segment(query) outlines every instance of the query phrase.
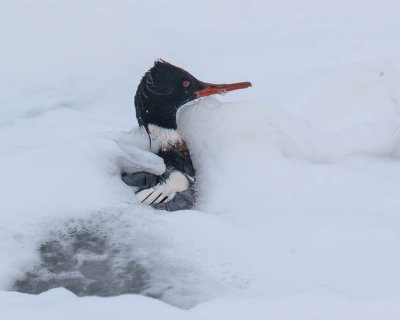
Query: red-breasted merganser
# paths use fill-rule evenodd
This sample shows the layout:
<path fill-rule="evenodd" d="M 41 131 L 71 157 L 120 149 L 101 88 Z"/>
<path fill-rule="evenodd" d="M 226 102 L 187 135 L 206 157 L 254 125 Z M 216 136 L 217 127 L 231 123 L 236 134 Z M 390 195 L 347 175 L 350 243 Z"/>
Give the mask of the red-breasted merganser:
<path fill-rule="evenodd" d="M 184 104 L 195 99 L 215 94 L 223 94 L 229 91 L 251 87 L 251 82 L 244 82 L 229 84 L 213 84 L 200 81 L 186 71 L 163 60 L 157 60 L 152 68 L 145 73 L 137 89 L 135 97 L 136 116 L 140 127 L 144 129 L 150 137 L 150 141 L 155 140 L 158 146 L 155 152 L 165 161 L 166 171 L 160 176 L 145 172 L 141 172 L 130 174 L 122 172 L 122 178 L 125 183 L 131 186 L 137 187 L 136 194 L 139 201 L 150 205 L 157 209 L 161 209 L 171 211 L 192 208 L 195 202 L 195 192 L 194 188 L 195 178 L 195 170 L 193 166 L 187 144 L 178 131 L 176 118 L 177 112 Z"/>

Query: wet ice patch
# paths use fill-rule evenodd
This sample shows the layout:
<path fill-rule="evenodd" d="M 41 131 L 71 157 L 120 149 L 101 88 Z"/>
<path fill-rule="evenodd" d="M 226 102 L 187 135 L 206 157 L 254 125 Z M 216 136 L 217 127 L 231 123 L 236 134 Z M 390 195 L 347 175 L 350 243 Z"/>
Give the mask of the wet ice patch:
<path fill-rule="evenodd" d="M 114 296 L 129 293 L 143 293 L 149 286 L 149 275 L 144 266 L 140 265 L 134 257 L 134 246 L 113 241 L 111 235 L 97 226 L 86 225 L 79 221 L 65 226 L 65 230 L 58 232 L 49 233 L 48 239 L 41 243 L 39 249 L 39 264 L 27 269 L 22 278 L 15 281 L 12 287 L 13 290 L 25 293 L 38 294 L 53 288 L 64 287 L 79 296 L 95 295 L 100 296 Z"/>

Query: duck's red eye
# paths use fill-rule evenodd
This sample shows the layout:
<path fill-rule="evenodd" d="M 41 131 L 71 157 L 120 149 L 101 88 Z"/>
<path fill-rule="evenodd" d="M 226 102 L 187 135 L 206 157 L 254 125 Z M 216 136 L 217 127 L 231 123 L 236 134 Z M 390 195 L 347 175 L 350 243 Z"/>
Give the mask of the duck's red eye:
<path fill-rule="evenodd" d="M 182 86 L 186 88 L 190 86 L 190 81 L 186 80 L 182 82 Z"/>

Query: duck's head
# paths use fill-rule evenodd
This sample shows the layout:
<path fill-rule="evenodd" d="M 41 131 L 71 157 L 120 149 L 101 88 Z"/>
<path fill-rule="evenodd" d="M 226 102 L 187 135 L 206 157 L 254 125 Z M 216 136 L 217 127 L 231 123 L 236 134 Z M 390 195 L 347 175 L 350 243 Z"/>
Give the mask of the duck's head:
<path fill-rule="evenodd" d="M 217 94 L 223 94 L 229 91 L 246 88 L 252 85 L 250 82 L 245 82 L 229 84 L 213 84 L 200 81 L 188 72 L 165 61 L 161 60 L 157 60 L 152 68 L 145 73 L 136 91 L 135 99 L 136 115 L 140 126 L 147 129 L 150 124 L 163 128 L 170 129 L 176 129 L 176 114 L 179 108 L 189 101 L 202 97 Z"/>

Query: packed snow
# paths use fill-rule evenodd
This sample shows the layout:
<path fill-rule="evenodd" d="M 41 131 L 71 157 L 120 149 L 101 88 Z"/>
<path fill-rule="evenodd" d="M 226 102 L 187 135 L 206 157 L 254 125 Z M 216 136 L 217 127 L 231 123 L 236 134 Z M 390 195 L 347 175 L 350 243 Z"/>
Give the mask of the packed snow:
<path fill-rule="evenodd" d="M 123 0 L 54 1 L 2 0 L 0 7 L 0 102 L 1 108 L 0 131 L 0 319 L 244 319 L 398 319 L 400 315 L 400 195 L 400 53 L 399 23 L 400 4 L 396 1 L 314 1 L 212 1 L 190 2 L 154 0 L 146 3 Z M 166 169 L 161 159 L 149 151 L 149 140 L 137 128 L 133 99 L 138 81 L 158 57 L 184 68 L 203 81 L 218 83 L 251 81 L 254 87 L 190 102 L 178 114 L 178 126 L 189 146 L 197 175 L 198 200 L 194 210 L 166 212 L 138 203 L 133 190 L 121 181 L 121 170 L 161 173 Z M 65 257 L 74 252 L 75 263 L 57 271 L 40 269 L 41 262 L 54 247 Z M 88 237 L 103 247 L 81 247 L 80 237 Z M 59 286 L 46 292 L 46 278 Z M 76 283 L 76 295 L 61 286 Z M 21 286 L 34 294 L 15 292 Z"/>

